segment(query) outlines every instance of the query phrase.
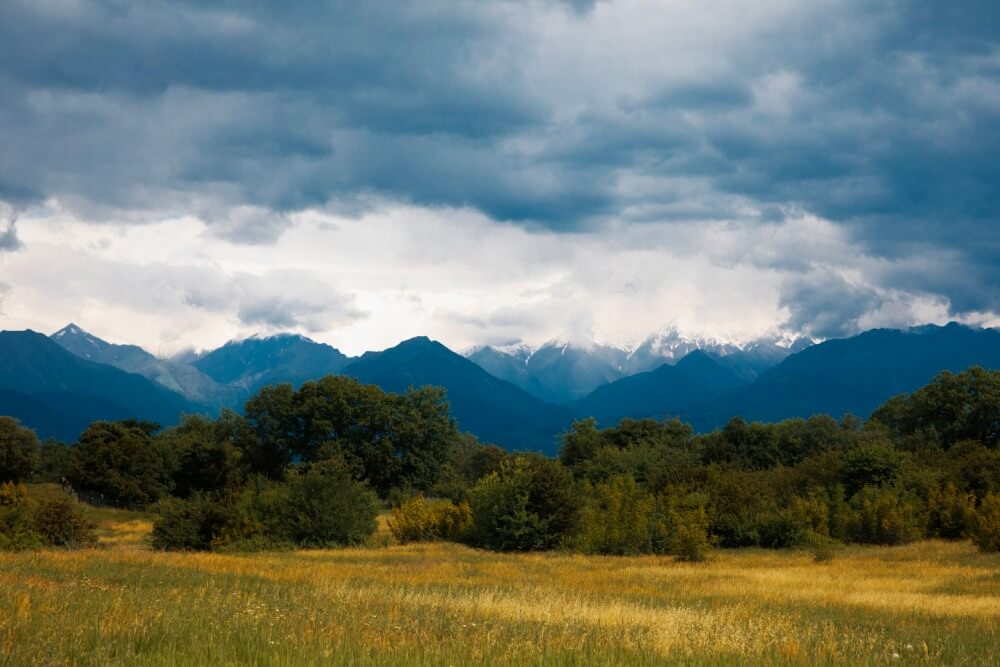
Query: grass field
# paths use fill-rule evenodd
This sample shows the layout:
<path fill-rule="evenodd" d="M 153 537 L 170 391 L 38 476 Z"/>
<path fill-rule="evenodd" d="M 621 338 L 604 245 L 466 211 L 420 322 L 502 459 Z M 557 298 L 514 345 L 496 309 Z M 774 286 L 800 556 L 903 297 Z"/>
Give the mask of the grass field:
<path fill-rule="evenodd" d="M 150 517 L 121 511 L 99 511 L 100 549 L 0 555 L 0 665 L 114 665 L 541 664 L 1000 664 L 1000 557 L 980 555 L 967 543 L 926 542 L 897 548 L 844 548 L 831 562 L 817 563 L 806 553 L 751 550 L 714 553 L 707 563 L 685 565 L 663 557 L 609 558 L 556 554 L 502 555 L 447 544 L 243 555 L 156 553 L 144 547 Z"/>

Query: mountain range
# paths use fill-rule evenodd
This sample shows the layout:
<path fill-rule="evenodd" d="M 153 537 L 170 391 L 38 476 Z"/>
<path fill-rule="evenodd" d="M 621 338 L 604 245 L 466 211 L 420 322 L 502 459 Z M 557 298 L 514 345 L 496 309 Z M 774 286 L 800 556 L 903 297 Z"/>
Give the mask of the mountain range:
<path fill-rule="evenodd" d="M 554 452 L 557 435 L 578 417 L 593 416 L 606 426 L 626 417 L 679 417 L 703 431 L 718 427 L 734 416 L 768 421 L 823 412 L 838 416 L 848 411 L 864 417 L 889 397 L 918 388 L 943 370 L 961 371 L 973 364 L 1000 369 L 1000 332 L 953 324 L 898 330 L 872 330 L 849 338 L 819 342 L 793 337 L 764 339 L 740 346 L 711 340 L 686 340 L 670 329 L 629 350 L 605 345 L 580 346 L 553 342 L 535 349 L 519 346 L 474 348 L 465 357 L 426 337 L 412 338 L 386 350 L 350 357 L 330 346 L 297 334 L 250 337 L 201 353 L 163 360 L 136 346 L 107 343 L 72 323 L 49 337 L 33 332 L 0 332 L 0 414 L 12 414 L 43 436 L 72 441 L 91 420 L 141 418 L 171 425 L 183 411 L 213 414 L 223 407 L 239 409 L 246 398 L 266 384 L 285 382 L 296 384 L 329 374 L 345 374 L 394 392 L 428 384 L 445 387 L 458 426 L 486 441 L 512 448 Z"/>
<path fill-rule="evenodd" d="M 709 338 L 685 338 L 673 327 L 650 336 L 634 347 L 619 347 L 598 344 L 582 345 L 553 341 L 536 348 L 520 345 L 475 347 L 466 354 L 469 358 L 497 377 L 504 379 L 545 400 L 563 403 L 577 401 L 604 385 L 629 376 L 655 370 L 664 364 L 675 364 L 695 350 L 709 354 L 746 381 L 752 381 L 763 371 L 779 363 L 788 355 L 799 351 L 815 343 L 811 338 L 783 335 L 766 336 L 741 345 Z"/>
<path fill-rule="evenodd" d="M 45 437 L 73 440 L 92 420 L 140 418 L 165 423 L 174 423 L 181 412 L 198 412 L 204 407 L 143 376 L 78 356 L 65 349 L 45 335 L 31 331 L 1 331 L 0 336 L 0 414 L 13 415 Z"/>

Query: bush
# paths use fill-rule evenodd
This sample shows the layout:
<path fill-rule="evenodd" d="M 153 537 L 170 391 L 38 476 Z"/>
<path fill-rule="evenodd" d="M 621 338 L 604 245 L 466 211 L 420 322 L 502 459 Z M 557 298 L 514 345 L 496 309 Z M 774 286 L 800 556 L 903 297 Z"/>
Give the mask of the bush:
<path fill-rule="evenodd" d="M 971 538 L 980 551 L 992 553 L 1000 552 L 1000 494 L 991 493 L 984 498 L 975 515 L 971 532 Z"/>
<path fill-rule="evenodd" d="M 762 515 L 758 523 L 759 544 L 764 547 L 778 549 L 805 545 L 811 531 L 801 516 L 791 508 L 779 509 Z"/>
<path fill-rule="evenodd" d="M 23 484 L 4 483 L 0 488 L 0 550 L 16 550 L 37 549 L 54 546 L 74 548 L 92 545 L 96 543 L 91 524 L 86 519 L 76 501 L 62 493 L 38 502 L 30 497 L 26 488 Z"/>
<path fill-rule="evenodd" d="M 656 540 L 656 534 L 667 532 L 662 522 L 657 522 L 655 499 L 651 494 L 639 487 L 631 476 L 620 476 L 594 486 L 586 485 L 582 494 L 586 499 L 581 515 L 578 534 L 572 539 L 572 546 L 585 553 L 614 554 L 618 555 L 648 553 L 654 550 L 654 541 L 664 542 L 663 538 Z"/>
<path fill-rule="evenodd" d="M 157 505 L 160 516 L 154 524 L 153 548 L 173 550 L 188 550 L 286 548 L 290 545 L 316 547 L 354 545 L 364 542 L 376 530 L 377 499 L 373 491 L 352 479 L 349 471 L 342 461 L 332 460 L 314 464 L 293 474 L 283 483 L 258 480 L 235 495 L 218 499 L 198 493 L 188 500 L 170 499 Z"/>
<path fill-rule="evenodd" d="M 761 517 L 758 524 L 759 545 L 770 548 L 783 548 L 811 546 L 821 538 L 829 540 L 831 533 L 831 524 L 837 526 L 842 519 L 843 509 L 838 501 L 841 491 L 836 488 L 832 494 L 822 489 L 812 489 L 807 496 L 798 496 L 793 498 L 787 507 L 766 512 Z"/>
<path fill-rule="evenodd" d="M 33 521 L 33 504 L 24 485 L 17 483 L 5 482 L 0 487 L 0 550 L 15 551 L 42 548 L 46 546 L 43 538 L 34 530 Z"/>
<path fill-rule="evenodd" d="M 676 556 L 680 560 L 690 562 L 699 562 L 705 560 L 711 547 L 708 530 L 710 522 L 703 502 L 696 498 L 690 497 L 680 500 L 669 496 L 665 502 L 666 509 L 665 514 L 667 531 L 666 552 Z"/>
<path fill-rule="evenodd" d="M 871 443 L 861 444 L 845 453 L 843 467 L 841 473 L 843 483 L 849 495 L 853 495 L 867 486 L 878 487 L 892 487 L 902 478 L 906 461 L 906 456 L 888 442 L 876 441 Z"/>
<path fill-rule="evenodd" d="M 472 514 L 470 506 L 465 503 L 457 505 L 447 500 L 437 500 L 427 501 L 421 494 L 392 509 L 392 516 L 388 523 L 390 531 L 397 541 L 403 544 L 418 541 L 452 540 L 464 534 L 472 524 Z"/>
<path fill-rule="evenodd" d="M 42 500 L 35 509 L 33 520 L 34 529 L 49 545 L 63 547 L 82 547 L 96 545 L 96 538 L 93 532 L 94 526 L 85 516 L 80 506 L 75 500 L 64 494 L 60 494 L 54 497 Z"/>
<path fill-rule="evenodd" d="M 20 425 L 18 421 L 12 417 L 0 416 L 0 482 L 21 482 L 28 481 L 40 463 L 40 446 L 34 431 Z"/>
<path fill-rule="evenodd" d="M 316 547 L 357 545 L 363 543 L 377 529 L 378 500 L 375 492 L 362 483 L 354 481 L 349 469 L 342 461 L 334 459 L 313 464 L 305 471 L 290 477 L 287 482 L 287 506 L 278 509 L 277 515 L 260 517 L 270 535 L 287 539 L 299 545 Z"/>
<path fill-rule="evenodd" d="M 975 494 L 959 492 L 952 482 L 948 482 L 944 486 L 931 488 L 928 493 L 927 505 L 928 511 L 927 536 L 940 537 L 946 539 L 960 539 L 966 537 L 975 517 Z"/>
<path fill-rule="evenodd" d="M 832 561 L 837 550 L 841 546 L 839 542 L 827 536 L 822 535 L 815 533 L 811 533 L 807 539 L 807 544 L 815 562 L 827 562 Z"/>
<path fill-rule="evenodd" d="M 169 478 L 169 464 L 164 459 L 164 453 L 154 446 L 150 433 L 155 425 L 131 422 L 95 422 L 88 427 L 80 437 L 80 441 L 72 450 L 72 469 L 70 479 L 76 489 L 92 502 L 123 507 L 142 507 L 166 495 Z"/>
<path fill-rule="evenodd" d="M 681 494 L 674 489 L 656 497 L 644 489 L 630 476 L 619 476 L 594 486 L 584 485 L 582 494 L 587 500 L 582 511 L 578 533 L 566 544 L 582 552 L 621 555 L 652 553 L 676 555 L 680 560 L 695 561 L 703 560 L 710 549 L 709 522 L 702 497 Z"/>
<path fill-rule="evenodd" d="M 913 499 L 905 497 L 897 490 L 865 487 L 852 498 L 851 505 L 855 513 L 851 533 L 852 541 L 870 544 L 897 545 L 913 541 L 921 537 L 922 532 L 921 527 L 926 523 L 920 515 L 918 504 Z"/>
<path fill-rule="evenodd" d="M 470 492 L 473 526 L 469 534 L 470 540 L 478 546 L 501 551 L 522 551 L 550 549 L 558 545 L 575 532 L 579 516 L 580 502 L 568 471 L 557 461 L 528 457 L 519 457 L 503 463 L 500 470 L 483 477 Z"/>
<path fill-rule="evenodd" d="M 172 498 L 159 502 L 155 508 L 159 515 L 154 522 L 152 534 L 152 545 L 154 549 L 189 551 L 197 551 L 213 549 L 220 537 L 227 536 L 235 540 L 234 528 L 240 525 L 239 514 L 229 501 L 214 500 L 202 493 L 195 493 L 187 500 Z"/>

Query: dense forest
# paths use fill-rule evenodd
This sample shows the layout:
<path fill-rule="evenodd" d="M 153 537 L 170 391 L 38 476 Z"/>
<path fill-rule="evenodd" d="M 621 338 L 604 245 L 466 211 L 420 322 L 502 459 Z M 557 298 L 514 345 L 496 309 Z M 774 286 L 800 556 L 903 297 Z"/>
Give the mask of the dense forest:
<path fill-rule="evenodd" d="M 391 507 L 390 529 L 399 542 L 447 539 L 495 550 L 563 549 L 606 554 L 662 553 L 696 561 L 712 547 L 809 547 L 819 559 L 829 557 L 839 543 L 899 544 L 926 537 L 973 540 L 983 550 L 1000 551 L 1000 373 L 975 367 L 958 374 L 943 372 L 922 389 L 888 400 L 865 420 L 849 414 L 836 419 L 825 414 L 767 424 L 734 418 L 722 428 L 702 435 L 678 420 L 628 419 L 602 430 L 593 419 L 577 421 L 561 438 L 559 458 L 509 452 L 458 431 L 443 391 L 429 386 L 397 394 L 341 376 L 261 388 L 246 404 L 242 415 L 224 410 L 216 420 L 191 415 L 171 429 L 141 421 L 95 422 L 70 446 L 42 441 L 12 418 L 0 416 L 0 548 L 87 545 L 93 540 L 74 500 L 157 512 L 152 546 L 163 549 L 236 550 L 361 544 L 375 532 L 378 511 Z M 66 490 L 65 497 L 34 501 L 24 484 L 56 482 Z"/>

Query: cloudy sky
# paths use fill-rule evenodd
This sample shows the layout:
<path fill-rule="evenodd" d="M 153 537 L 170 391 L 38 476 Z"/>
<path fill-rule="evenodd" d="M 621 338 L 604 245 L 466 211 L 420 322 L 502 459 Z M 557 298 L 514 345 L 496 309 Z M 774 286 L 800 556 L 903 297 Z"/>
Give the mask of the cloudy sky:
<path fill-rule="evenodd" d="M 670 325 L 686 333 L 742 340 L 779 330 L 831 338 L 867 328 L 955 320 L 1000 325 L 1000 2 L 786 0 L 732 1 L 602 0 L 231 2 L 92 0 L 3 0 L 0 4 L 0 327 L 51 331 L 71 320 L 109 340 L 135 342 L 163 354 L 259 332 L 296 330 L 354 353 L 425 333 L 453 346 L 555 338 L 629 343 Z"/>

